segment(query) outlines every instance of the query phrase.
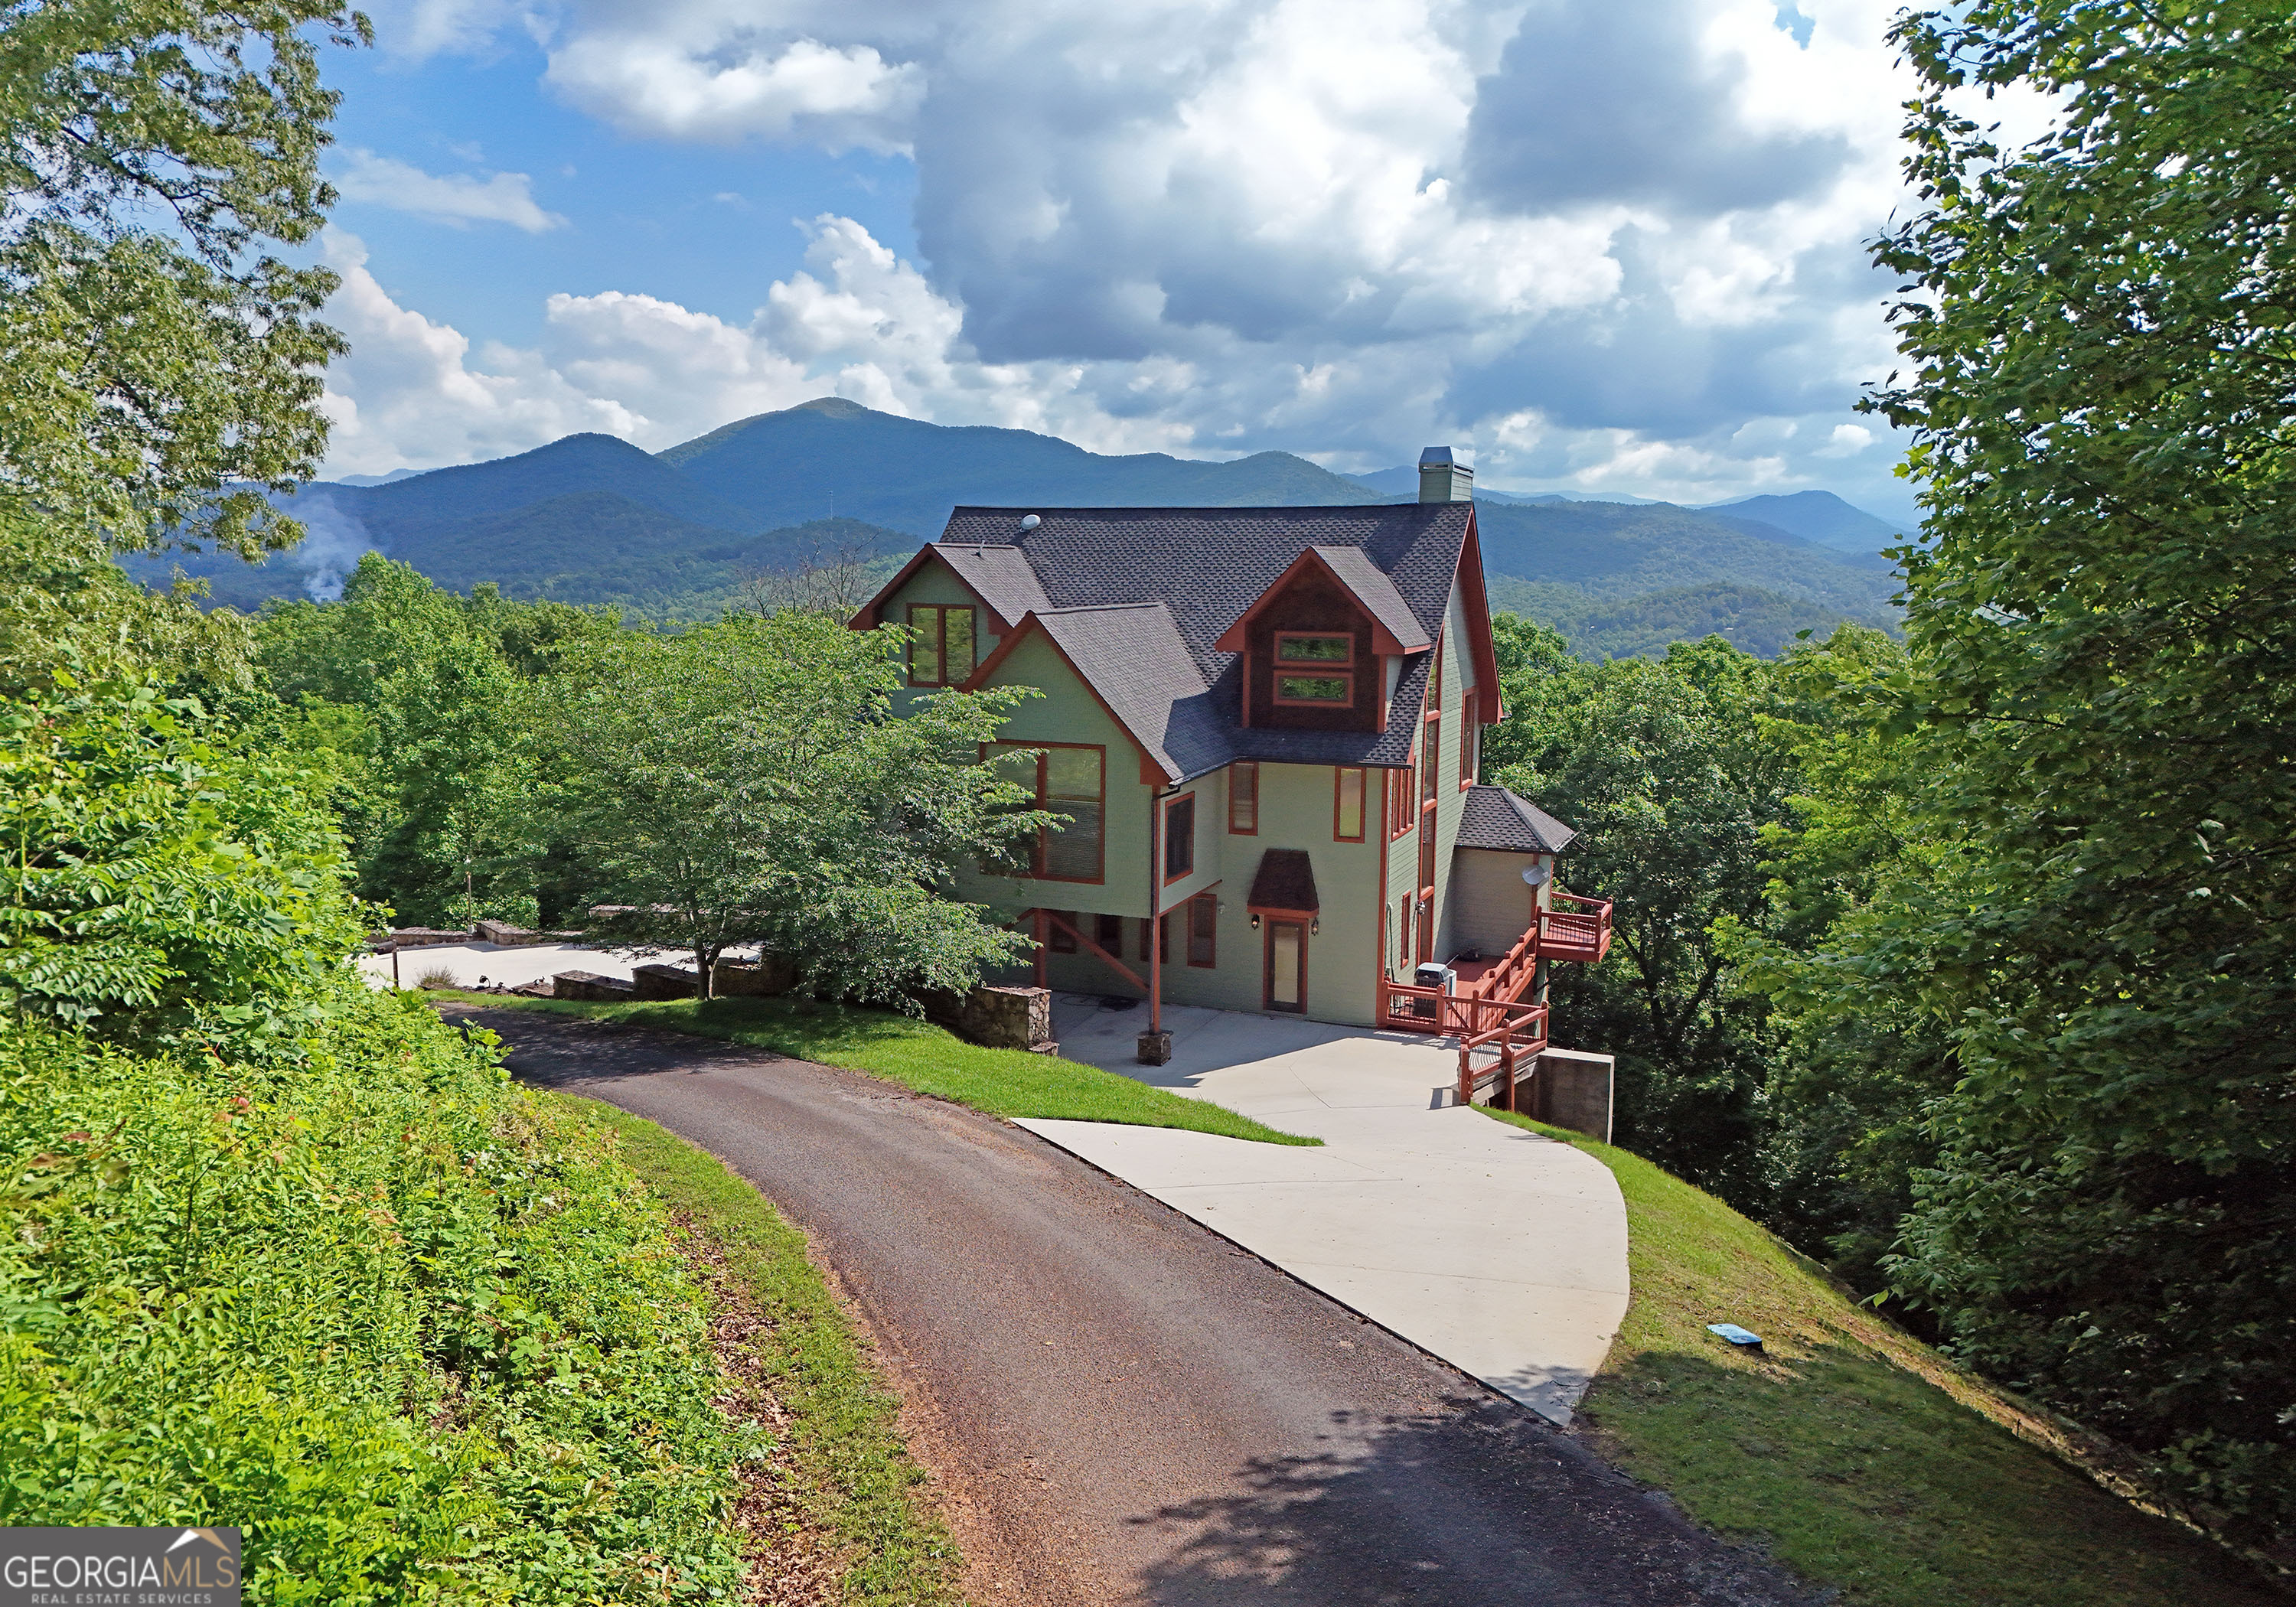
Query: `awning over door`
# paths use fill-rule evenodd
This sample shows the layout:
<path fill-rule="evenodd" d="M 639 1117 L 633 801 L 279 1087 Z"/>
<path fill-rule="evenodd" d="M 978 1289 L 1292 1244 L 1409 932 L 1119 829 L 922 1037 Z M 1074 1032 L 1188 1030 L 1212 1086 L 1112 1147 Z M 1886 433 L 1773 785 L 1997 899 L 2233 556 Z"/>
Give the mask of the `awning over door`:
<path fill-rule="evenodd" d="M 1263 853 L 1248 897 L 1247 908 L 1252 914 L 1313 918 L 1320 908 L 1310 855 L 1305 850 L 1270 849 Z"/>

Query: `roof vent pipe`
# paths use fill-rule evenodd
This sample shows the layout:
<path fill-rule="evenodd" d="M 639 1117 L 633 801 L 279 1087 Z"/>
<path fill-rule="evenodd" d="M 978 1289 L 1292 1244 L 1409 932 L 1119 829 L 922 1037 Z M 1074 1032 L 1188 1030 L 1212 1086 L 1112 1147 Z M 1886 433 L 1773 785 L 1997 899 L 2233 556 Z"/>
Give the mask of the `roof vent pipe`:
<path fill-rule="evenodd" d="M 1419 500 L 1422 504 L 1472 502 L 1473 469 L 1456 461 L 1452 448 L 1445 446 L 1425 447 L 1419 459 Z"/>

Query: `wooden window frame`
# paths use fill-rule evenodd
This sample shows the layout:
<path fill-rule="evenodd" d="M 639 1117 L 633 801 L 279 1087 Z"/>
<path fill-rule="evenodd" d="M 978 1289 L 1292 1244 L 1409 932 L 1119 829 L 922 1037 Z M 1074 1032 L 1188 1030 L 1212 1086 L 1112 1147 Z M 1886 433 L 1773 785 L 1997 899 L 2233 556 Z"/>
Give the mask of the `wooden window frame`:
<path fill-rule="evenodd" d="M 1362 767 L 1334 767 L 1333 817 L 1332 827 L 1334 841 L 1360 843 L 1365 840 L 1365 828 L 1368 813 L 1367 773 Z M 1352 835 L 1345 832 L 1343 800 L 1347 777 L 1351 775 L 1357 778 L 1356 817 L 1357 830 Z"/>
<path fill-rule="evenodd" d="M 1417 826 L 1417 812 L 1415 804 L 1416 772 L 1413 764 L 1388 770 L 1389 785 L 1390 824 L 1387 840 L 1391 843 L 1407 836 Z"/>
<path fill-rule="evenodd" d="M 1123 917 L 1118 915 L 1101 914 L 1095 915 L 1095 939 L 1104 950 L 1118 959 L 1123 958 L 1124 944 Z"/>
<path fill-rule="evenodd" d="M 1048 922 L 1047 947 L 1050 952 L 1072 955 L 1079 952 L 1079 947 L 1073 932 L 1056 922 Z M 1080 919 L 1078 912 L 1069 910 L 1049 912 L 1073 927 Z"/>
<path fill-rule="evenodd" d="M 993 762 L 999 750 L 1031 751 L 1037 755 L 1035 808 L 1059 813 L 1047 791 L 1049 779 L 1047 752 L 1055 749 L 1092 750 L 1099 755 L 1100 791 L 1099 798 L 1100 828 L 1095 873 L 1089 877 L 1054 875 L 1047 873 L 1049 837 L 1058 828 L 1047 826 L 1039 830 L 1028 871 L 1020 873 L 1000 870 L 990 873 L 1026 880 L 1082 885 L 1103 885 L 1106 876 L 1108 768 L 1105 744 L 1013 740 L 983 743 L 983 762 Z"/>
<path fill-rule="evenodd" d="M 1274 635 L 1273 661 L 1279 670 L 1287 664 L 1292 666 L 1296 674 L 1300 665 L 1311 664 L 1320 670 L 1351 671 L 1357 668 L 1356 639 L 1354 631 L 1278 631 Z M 1339 660 L 1286 660 L 1283 653 L 1283 644 L 1295 640 L 1342 640 L 1348 645 L 1348 656 Z"/>
<path fill-rule="evenodd" d="M 912 603 L 907 605 L 907 623 L 913 633 L 920 630 L 919 617 L 929 613 L 936 617 L 933 628 L 939 679 L 920 680 L 916 675 L 915 655 L 918 643 L 914 635 L 909 643 L 905 674 L 908 686 L 941 689 L 963 685 L 981 662 L 979 611 L 971 604 Z M 947 615 L 959 611 L 970 617 L 969 630 L 972 645 L 972 662 L 964 676 L 952 679 L 948 677 Z"/>
<path fill-rule="evenodd" d="M 1165 800 L 1162 817 L 1162 885 L 1169 886 L 1195 873 L 1195 793 L 1192 791 Z M 1187 829 L 1185 833 L 1176 833 L 1173 828 L 1173 816 L 1185 807 L 1187 816 Z M 1184 840 L 1185 845 L 1186 864 L 1177 872 L 1172 869 L 1176 848 Z"/>
<path fill-rule="evenodd" d="M 1296 668 L 1288 671 L 1279 667 L 1271 674 L 1271 702 L 1275 707 L 1332 709 L 1352 709 L 1356 701 L 1356 670 L 1345 668 L 1304 671 Z M 1291 678 L 1337 679 L 1345 685 L 1347 696 L 1340 699 L 1285 697 L 1281 690 L 1287 676 Z"/>
<path fill-rule="evenodd" d="M 1228 832 L 1233 835 L 1253 836 L 1258 834 L 1260 797 L 1260 764 L 1257 761 L 1237 760 L 1231 765 L 1228 791 Z M 1238 781 L 1246 776 L 1250 777 L 1250 791 L 1251 802 L 1251 823 L 1248 825 L 1238 825 L 1237 817 Z"/>
<path fill-rule="evenodd" d="M 1193 896 L 1185 903 L 1188 916 L 1186 964 L 1193 968 L 1216 970 L 1218 941 L 1218 899 L 1216 894 L 1206 892 Z M 1198 919 L 1207 916 L 1209 931 L 1205 935 L 1206 958 L 1197 958 Z"/>
<path fill-rule="evenodd" d="M 1459 791 L 1466 791 L 1474 785 L 1480 765 L 1480 723 L 1466 718 L 1466 703 L 1463 697 L 1461 731 L 1459 744 L 1460 773 L 1458 785 Z"/>

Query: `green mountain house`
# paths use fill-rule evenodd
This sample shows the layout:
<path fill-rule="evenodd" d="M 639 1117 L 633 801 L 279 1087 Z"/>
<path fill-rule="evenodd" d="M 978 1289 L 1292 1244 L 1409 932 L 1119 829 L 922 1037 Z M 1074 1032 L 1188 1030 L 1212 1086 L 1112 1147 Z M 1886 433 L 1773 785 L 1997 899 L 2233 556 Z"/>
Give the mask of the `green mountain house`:
<path fill-rule="evenodd" d="M 1502 714 L 1470 471 L 1439 447 L 1423 455 L 1417 503 L 1288 507 L 954 509 L 941 538 L 922 548 L 851 623 L 908 626 L 910 695 L 1016 684 L 1034 688 L 988 755 L 1065 820 L 1006 864 L 981 866 L 959 894 L 1018 912 L 1036 939 L 1035 980 L 1062 989 L 1150 999 L 1148 1059 L 1164 1001 L 1456 1036 L 1509 1061 L 1544 1045 L 1546 963 L 1599 959 L 1609 945 L 1609 905 L 1561 892 L 1554 871 L 1575 833 L 1529 802 L 1479 778 L 1480 731 Z"/>

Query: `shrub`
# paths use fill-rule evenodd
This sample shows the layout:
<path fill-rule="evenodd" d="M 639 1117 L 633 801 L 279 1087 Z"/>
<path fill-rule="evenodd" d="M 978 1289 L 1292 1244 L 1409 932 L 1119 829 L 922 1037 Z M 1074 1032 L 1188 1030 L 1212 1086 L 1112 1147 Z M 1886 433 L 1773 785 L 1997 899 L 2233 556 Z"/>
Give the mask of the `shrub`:
<path fill-rule="evenodd" d="M 708 1341 L 706 1302 L 666 1239 L 663 1221 L 605 1136 L 508 1083 L 488 1051 L 440 1024 L 414 996 L 369 994 L 345 983 L 296 1069 L 231 1062 L 211 1053 L 130 1051 L 33 1018 L 0 1031 L 0 1525 L 235 1523 L 245 1528 L 251 1603 L 682 1601 L 731 1590 L 742 1565 L 721 1528 L 740 1440 L 713 1403 L 721 1382 Z"/>

